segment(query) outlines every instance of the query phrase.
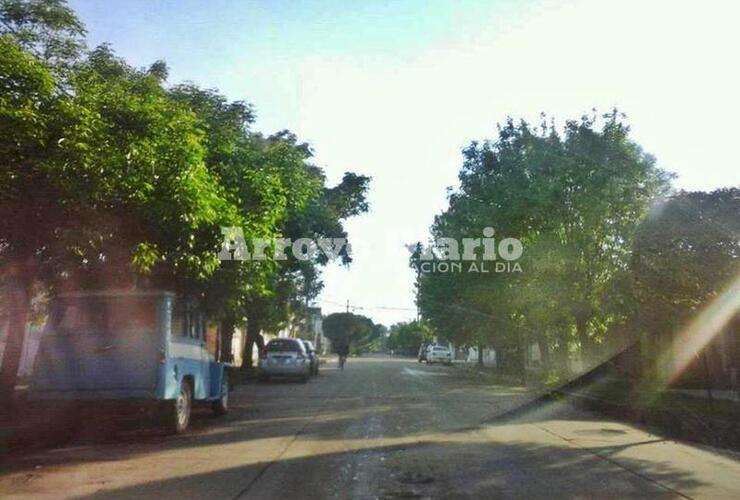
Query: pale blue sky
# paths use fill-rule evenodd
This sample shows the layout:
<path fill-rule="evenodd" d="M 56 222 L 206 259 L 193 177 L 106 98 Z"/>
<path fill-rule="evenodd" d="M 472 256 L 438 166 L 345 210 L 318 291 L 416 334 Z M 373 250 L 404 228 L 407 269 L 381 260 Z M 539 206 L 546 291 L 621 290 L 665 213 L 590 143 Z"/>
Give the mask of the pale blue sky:
<path fill-rule="evenodd" d="M 270 133 L 288 127 L 315 147 L 317 160 L 334 183 L 346 169 L 372 175 L 371 212 L 348 223 L 356 258 L 349 271 L 334 265 L 325 272 L 326 289 L 319 304 L 328 312 L 340 311 L 345 300 L 366 307 L 359 311 L 387 324 L 412 317 L 414 312 L 377 307 L 413 308 L 413 276 L 403 243 L 426 238 L 433 216 L 445 206 L 445 187 L 455 186 L 461 148 L 472 139 L 490 137 L 506 115 L 534 119 L 543 111 L 562 119 L 576 117 L 596 106 L 602 111 L 617 106 L 628 114 L 636 140 L 657 157 L 661 166 L 678 174 L 678 188 L 705 189 L 740 184 L 740 167 L 735 150 L 740 109 L 740 74 L 737 66 L 740 32 L 735 26 L 740 10 L 732 1 L 507 1 L 276 1 L 75 0 L 70 2 L 88 27 L 91 44 L 110 42 L 117 53 L 140 67 L 162 58 L 170 65 L 170 84 L 187 80 L 222 90 L 229 98 L 249 101 L 257 107 L 257 129 Z"/>

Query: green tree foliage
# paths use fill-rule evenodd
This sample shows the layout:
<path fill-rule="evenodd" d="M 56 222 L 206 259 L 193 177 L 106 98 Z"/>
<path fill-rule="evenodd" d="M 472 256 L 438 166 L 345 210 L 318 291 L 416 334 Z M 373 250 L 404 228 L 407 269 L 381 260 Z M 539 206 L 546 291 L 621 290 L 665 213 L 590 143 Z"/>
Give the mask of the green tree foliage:
<path fill-rule="evenodd" d="M 672 328 L 684 322 L 687 315 L 718 294 L 738 274 L 740 261 L 740 188 L 725 188 L 708 193 L 702 192 L 679 192 L 665 199 L 642 224 L 637 232 L 630 267 L 642 308 L 650 304 L 657 310 L 663 309 L 654 327 Z"/>
<path fill-rule="evenodd" d="M 429 325 L 421 321 L 411 321 L 398 323 L 391 326 L 387 342 L 387 348 L 399 354 L 415 355 L 423 343 L 431 342 L 433 339 L 433 335 Z"/>
<path fill-rule="evenodd" d="M 372 320 L 364 316 L 351 313 L 336 313 L 328 315 L 324 318 L 322 326 L 324 334 L 331 342 L 331 347 L 334 352 L 341 352 L 346 348 L 349 352 L 358 353 L 364 352 L 370 349 L 374 342 L 380 339 L 384 332 L 384 328 L 380 325 L 374 324 Z"/>
<path fill-rule="evenodd" d="M 238 208 L 245 240 L 284 238 L 294 240 L 301 238 L 346 237 L 341 220 L 367 210 L 366 194 L 369 182 L 368 177 L 347 173 L 341 183 L 333 187 L 327 187 L 323 171 L 309 163 L 313 153 L 307 144 L 300 143 L 294 134 L 284 131 L 267 137 L 249 130 L 255 118 L 253 108 L 244 102 L 230 102 L 215 90 L 205 90 L 189 83 L 172 87 L 168 94 L 195 114 L 200 125 L 206 132 L 204 140 L 206 148 L 205 162 L 210 172 L 217 177 L 229 201 Z M 317 296 L 321 289 L 319 266 L 328 262 L 322 253 L 309 260 L 298 260 L 288 251 L 286 261 L 275 261 L 270 251 L 267 259 L 260 261 L 225 262 L 203 295 L 213 312 L 224 319 L 224 330 L 229 330 L 246 320 L 247 332 L 246 352 L 251 352 L 253 344 L 262 345 L 261 331 L 278 331 L 290 321 L 299 321 L 305 311 L 305 303 Z M 349 263 L 349 257 L 345 252 L 341 257 L 345 263 Z M 251 362 L 251 356 L 245 356 L 247 363 Z"/>
<path fill-rule="evenodd" d="M 150 274 L 153 281 L 173 285 L 177 278 L 204 280 L 218 268 L 219 225 L 230 224 L 236 212 L 226 203 L 216 179 L 204 168 L 201 135 L 192 114 L 168 98 L 157 77 L 127 66 L 103 46 L 77 62 L 63 82 L 43 61 L 24 49 L 7 33 L 1 37 L 2 51 L 0 86 L 7 90 L 0 101 L 3 133 L 0 146 L 3 153 L 3 168 L 0 177 L 0 252 L 5 271 L 23 298 L 16 309 L 14 332 L 9 337 L 3 372 L 4 387 L 12 385 L 14 364 L 22 342 L 22 332 L 31 288 L 38 279 L 54 289 L 129 285 L 136 281 L 136 274 Z"/>
<path fill-rule="evenodd" d="M 710 192 L 679 192 L 669 197 L 656 207 L 651 215 L 640 227 L 637 233 L 630 265 L 628 283 L 632 292 L 623 306 L 628 312 L 624 318 L 630 329 L 642 341 L 643 353 L 647 361 L 657 360 L 660 351 L 668 348 L 676 334 L 705 306 L 720 295 L 740 274 L 740 188 L 729 188 Z M 645 366 L 650 369 L 658 369 L 658 366 Z"/>
<path fill-rule="evenodd" d="M 1 0 L 0 5 L 0 32 L 10 35 L 26 51 L 58 70 L 65 70 L 78 59 L 85 47 L 84 39 L 85 27 L 63 0 Z"/>
<path fill-rule="evenodd" d="M 38 285 L 54 293 L 60 289 L 155 285 L 200 298 L 211 313 L 232 326 L 248 320 L 254 339 L 261 329 L 279 328 L 321 289 L 320 268 L 325 258 L 220 262 L 218 255 L 222 242 L 221 226 L 243 227 L 246 239 L 346 237 L 341 221 L 366 210 L 369 178 L 348 172 L 338 186 L 328 187 L 322 170 L 310 164 L 311 150 L 286 131 L 267 137 L 249 130 L 255 115 L 250 104 L 229 101 L 215 90 L 205 90 L 189 84 L 166 88 L 167 65 L 159 60 L 146 69 L 133 68 L 104 45 L 86 52 L 83 26 L 63 0 L 1 0 L 0 9 L 0 260 L 5 283 L 9 285 L 8 311 L 12 321 L 2 369 L 2 385 L 6 398 L 12 393 L 31 298 Z"/>
<path fill-rule="evenodd" d="M 525 251 L 520 263 L 523 273 L 420 273 L 417 284 L 419 305 L 436 330 L 459 343 L 491 345 L 497 349 L 499 362 L 513 370 L 522 370 L 523 349 L 529 342 L 538 342 L 546 359 L 553 350 L 566 359 L 571 346 L 579 346 L 584 354 L 594 354 L 615 317 L 606 306 L 614 280 L 627 268 L 635 230 L 656 197 L 667 191 L 670 177 L 655 166 L 654 160 L 629 138 L 629 129 L 616 111 L 601 118 L 589 117 L 567 122 L 563 134 L 545 121 L 535 129 L 525 122 L 510 121 L 500 128 L 496 141 L 474 142 L 464 150 L 464 162 L 460 174 L 460 190 L 450 193 L 448 209 L 435 219 L 431 237 L 470 238 L 481 237 L 484 227 L 493 227 L 497 238 L 512 237 L 522 240 Z M 418 266 L 418 255 L 411 262 Z"/>

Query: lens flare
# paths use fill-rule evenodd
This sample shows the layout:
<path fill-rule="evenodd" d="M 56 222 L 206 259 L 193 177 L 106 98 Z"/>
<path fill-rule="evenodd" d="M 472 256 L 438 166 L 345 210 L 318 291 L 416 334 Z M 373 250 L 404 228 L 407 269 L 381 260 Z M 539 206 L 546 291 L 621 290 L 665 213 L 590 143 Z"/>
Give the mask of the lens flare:
<path fill-rule="evenodd" d="M 670 385 L 687 367 L 695 358 L 726 326 L 740 311 L 740 272 L 722 292 L 709 303 L 676 337 L 674 348 L 663 353 L 660 366 L 669 368 L 663 385 Z"/>

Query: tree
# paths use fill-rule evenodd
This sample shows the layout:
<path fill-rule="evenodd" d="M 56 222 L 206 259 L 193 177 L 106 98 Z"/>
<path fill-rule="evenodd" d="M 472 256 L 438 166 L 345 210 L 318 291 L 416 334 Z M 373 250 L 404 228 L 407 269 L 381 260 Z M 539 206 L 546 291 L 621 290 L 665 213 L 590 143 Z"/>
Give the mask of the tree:
<path fill-rule="evenodd" d="M 204 131 L 205 164 L 211 174 L 217 177 L 227 199 L 236 207 L 237 219 L 233 225 L 241 228 L 247 241 L 258 239 L 268 240 L 280 237 L 280 227 L 287 216 L 291 193 L 281 174 L 287 166 L 302 168 L 302 159 L 292 152 L 272 150 L 260 136 L 252 134 L 249 129 L 254 120 L 254 112 L 251 106 L 241 101 L 230 102 L 216 90 L 200 88 L 190 83 L 173 87 L 169 92 L 170 97 L 194 113 L 199 127 Z M 254 318 L 248 325 L 249 347 L 259 339 L 260 321 L 255 318 L 254 310 L 285 290 L 277 278 L 278 264 L 267 251 L 265 260 L 225 261 L 208 282 L 192 284 L 191 292 L 201 297 L 210 315 L 220 320 L 222 333 L 225 338 L 223 355 L 227 360 L 231 354 L 227 347 L 235 327 L 244 323 L 247 316 Z"/>
<path fill-rule="evenodd" d="M 0 85 L 5 89 L 0 100 L 0 126 L 5 133 L 0 139 L 3 167 L 0 176 L 0 251 L 5 277 L 12 286 L 11 329 L 3 358 L 2 377 L 3 398 L 12 396 L 32 289 L 37 281 L 53 289 L 123 286 L 135 283 L 147 274 L 151 283 L 177 287 L 178 283 L 205 280 L 218 268 L 219 226 L 234 224 L 236 214 L 203 164 L 202 136 L 192 114 L 167 97 L 158 75 L 133 69 L 114 56 L 107 47 L 98 47 L 62 76 L 20 45 L 12 35 L 0 35 L 3 50 L 0 59 Z"/>
<path fill-rule="evenodd" d="M 36 256 L 48 243 L 47 239 L 53 228 L 59 212 L 46 209 L 47 203 L 41 201 L 55 196 L 57 187 L 45 182 L 47 166 L 43 162 L 43 150 L 53 137 L 51 130 L 57 127 L 55 120 L 60 104 L 54 90 L 56 80 L 48 67 L 22 48 L 18 42 L 4 30 L 0 36 L 0 153 L 3 165 L 0 171 L 0 217 L 0 253 L 8 305 L 9 328 L 0 375 L 0 401 L 6 402 L 13 394 L 32 294 L 32 288 L 38 266 Z M 26 209 L 27 195 L 40 202 L 34 210 Z"/>
<path fill-rule="evenodd" d="M 460 174 L 460 189 L 449 194 L 449 208 L 436 218 L 432 230 L 433 241 L 443 237 L 459 239 L 480 237 L 486 227 L 494 228 L 497 237 L 516 237 L 526 249 L 520 261 L 523 273 L 419 273 L 417 299 L 423 314 L 441 332 L 448 332 L 459 342 L 482 342 L 496 347 L 499 364 L 509 365 L 511 370 L 523 370 L 523 349 L 528 343 L 539 342 L 547 359 L 553 347 L 566 356 L 574 342 L 583 354 L 597 356 L 597 348 L 615 317 L 606 305 L 614 281 L 627 267 L 635 230 L 656 198 L 668 191 L 670 176 L 656 167 L 654 160 L 629 138 L 629 127 L 623 123 L 621 115 L 615 111 L 604 115 L 601 120 L 588 116 L 566 122 L 563 135 L 544 120 L 537 128 L 510 120 L 500 128 L 496 141 L 474 142 L 463 151 L 464 161 Z M 475 257 L 481 262 L 480 248 Z"/>
<path fill-rule="evenodd" d="M 307 144 L 299 142 L 296 136 L 286 130 L 267 137 L 249 130 L 255 116 L 251 106 L 239 101 L 231 102 L 215 90 L 205 90 L 191 84 L 175 86 L 169 94 L 195 114 L 201 127 L 206 131 L 205 142 L 206 149 L 205 162 L 210 172 L 218 178 L 228 199 L 237 207 L 246 241 L 284 238 L 292 240 L 302 238 L 347 237 L 341 223 L 344 219 L 367 210 L 366 194 L 370 178 L 347 172 L 341 183 L 333 187 L 327 187 L 324 172 L 310 163 L 312 152 Z M 328 262 L 323 253 L 310 260 L 298 260 L 288 253 L 286 261 L 275 261 L 268 250 L 267 259 L 260 261 L 225 262 L 203 294 L 213 313 L 222 319 L 222 329 L 228 338 L 235 325 L 246 323 L 247 339 L 244 358 L 249 368 L 253 346 L 263 347 L 262 331 L 277 331 L 291 321 L 298 321 L 304 313 L 305 304 L 318 295 L 321 289 L 319 266 Z M 352 260 L 344 250 L 340 256 L 346 265 Z"/>
<path fill-rule="evenodd" d="M 51 67 L 28 50 L 35 49 L 38 56 L 47 56 L 47 60 L 72 59 L 77 55 L 79 38 L 83 32 L 82 26 L 62 2 L 26 2 L 3 0 L 0 4 L 0 155 L 2 164 L 0 170 L 0 217 L 0 261 L 8 306 L 8 333 L 0 374 L 0 401 L 7 402 L 12 396 L 21 354 L 32 295 L 33 282 L 38 266 L 35 251 L 47 244 L 46 237 L 54 224 L 45 216 L 69 215 L 44 209 L 49 203 L 42 203 L 33 211 L 24 208 L 26 195 L 34 196 L 28 201 L 52 198 L 56 195 L 56 187 L 45 181 L 44 151 L 55 138 L 52 131 L 74 111 L 63 106 L 56 91 L 58 82 Z"/>
<path fill-rule="evenodd" d="M 328 315 L 324 318 L 322 326 L 325 335 L 331 342 L 331 347 L 334 352 L 340 352 L 343 347 L 354 353 L 362 352 L 362 347 L 372 340 L 374 335 L 378 335 L 380 331 L 372 321 L 372 320 L 364 316 L 351 313 L 336 313 Z"/>
<path fill-rule="evenodd" d="M 674 351 L 670 347 L 678 333 L 700 310 L 722 293 L 740 273 L 740 188 L 728 188 L 710 192 L 679 192 L 665 199 L 654 212 L 638 229 L 629 270 L 631 301 L 625 304 L 627 311 L 626 322 L 640 341 L 648 377 L 655 383 L 665 380 L 668 375 L 657 360 L 672 361 L 661 353 Z M 706 348 L 702 354 L 706 362 Z"/>
<path fill-rule="evenodd" d="M 284 133 L 267 139 L 267 147 L 271 154 L 278 156 L 283 167 L 280 174 L 289 201 L 284 218 L 279 226 L 280 237 L 293 241 L 304 237 L 315 241 L 322 238 L 348 238 L 342 223 L 345 218 L 368 209 L 365 199 L 370 178 L 348 173 L 340 184 L 331 188 L 325 186 L 326 179 L 322 171 L 308 163 L 310 151 L 306 145 L 298 144 L 293 134 Z M 254 344 L 262 345 L 261 331 L 277 331 L 290 322 L 296 322 L 305 317 L 305 305 L 318 295 L 323 286 L 320 280 L 320 266 L 328 264 L 328 258 L 320 251 L 307 260 L 297 259 L 291 252 L 287 252 L 287 259 L 276 264 L 271 281 L 275 285 L 264 291 L 256 290 L 246 296 L 247 334 L 246 352 L 250 353 Z M 345 265 L 350 264 L 351 259 L 345 247 L 338 256 Z M 335 196 L 337 191 L 342 192 L 342 197 Z M 249 364 L 252 356 L 245 356 Z"/>
<path fill-rule="evenodd" d="M 63 0 L 0 0 L 0 33 L 10 35 L 20 46 L 25 51 L 29 52 L 49 66 L 58 71 L 68 70 L 80 57 L 85 47 L 84 36 L 86 32 L 83 24 Z"/>
<path fill-rule="evenodd" d="M 433 340 L 433 335 L 430 328 L 426 323 L 419 321 L 412 321 L 410 322 L 403 322 L 392 325 L 390 329 L 387 346 L 395 352 L 410 355 L 416 354 L 419 348 L 422 344 Z"/>
<path fill-rule="evenodd" d="M 134 69 L 105 45 L 85 52 L 84 27 L 62 0 L 3 0 L 0 4 L 0 163 L 0 265 L 9 290 L 10 333 L 4 355 L 1 379 L 4 397 L 12 396 L 30 302 L 35 285 L 52 293 L 67 289 L 131 286 L 159 286 L 199 299 L 211 316 L 221 320 L 227 339 L 234 326 L 247 321 L 249 344 L 261 341 L 260 330 L 278 327 L 302 312 L 302 306 L 321 290 L 319 267 L 328 261 L 321 256 L 307 262 L 293 258 L 219 262 L 223 227 L 242 227 L 248 240 L 346 235 L 341 221 L 366 210 L 369 178 L 348 172 L 339 186 L 327 187 L 324 172 L 310 163 L 311 149 L 286 130 L 267 138 L 248 129 L 254 118 L 252 106 L 240 101 L 230 102 L 217 91 L 184 84 L 166 89 L 167 64 L 159 60 L 146 69 Z M 351 260 L 346 252 L 340 255 L 346 265 Z"/>

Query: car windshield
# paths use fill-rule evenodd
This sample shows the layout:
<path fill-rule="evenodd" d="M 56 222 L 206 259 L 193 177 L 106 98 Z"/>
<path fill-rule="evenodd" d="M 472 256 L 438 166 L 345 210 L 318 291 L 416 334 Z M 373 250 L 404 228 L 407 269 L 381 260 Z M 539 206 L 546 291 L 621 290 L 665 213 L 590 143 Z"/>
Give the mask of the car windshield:
<path fill-rule="evenodd" d="M 740 1 L 600 0 L 0 0 L 0 498 L 443 499 L 740 498 L 740 57 Z"/>

